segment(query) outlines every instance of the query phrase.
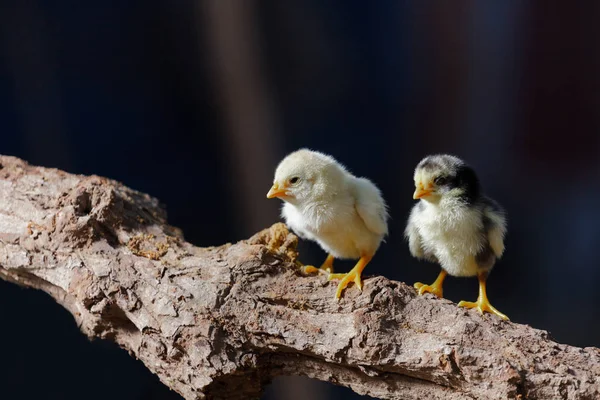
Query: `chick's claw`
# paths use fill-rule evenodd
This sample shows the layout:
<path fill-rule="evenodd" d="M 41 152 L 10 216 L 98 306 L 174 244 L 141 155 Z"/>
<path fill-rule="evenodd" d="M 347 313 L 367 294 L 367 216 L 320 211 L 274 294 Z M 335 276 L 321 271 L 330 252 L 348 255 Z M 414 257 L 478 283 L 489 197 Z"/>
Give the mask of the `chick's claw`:
<path fill-rule="evenodd" d="M 443 290 L 441 285 L 434 285 L 436 284 L 429 285 L 421 283 L 422 282 L 418 282 L 414 284 L 415 289 L 417 289 L 419 295 L 422 295 L 426 293 L 431 293 L 435 295 L 440 298 L 443 298 Z"/>
<path fill-rule="evenodd" d="M 304 271 L 306 274 L 319 273 L 326 274 L 330 275 L 329 274 L 333 273 L 333 265 L 334 257 L 331 255 L 329 255 L 319 269 L 311 265 L 304 266 Z"/>
<path fill-rule="evenodd" d="M 425 293 L 431 293 L 435 295 L 440 298 L 443 298 L 443 283 L 447 275 L 446 271 L 442 269 L 436 280 L 430 285 L 427 285 L 420 282 L 415 283 L 414 286 L 418 291 L 419 296 Z"/>
<path fill-rule="evenodd" d="M 330 270 L 327 268 L 322 268 L 324 267 L 318 268 L 317 268 L 311 265 L 307 265 L 305 266 L 304 267 L 304 273 L 307 274 L 311 274 L 318 273 L 328 275 L 330 274 Z"/>
<path fill-rule="evenodd" d="M 336 299 L 339 300 L 343 291 L 350 283 L 350 282 L 354 282 L 358 288 L 362 291 L 363 284 L 362 283 L 361 273 L 354 270 L 353 268 L 349 273 L 345 274 L 330 274 L 327 280 L 338 279 L 342 279 L 338 285 L 335 296 Z"/>
<path fill-rule="evenodd" d="M 372 258 L 363 256 L 352 270 L 346 274 L 329 274 L 328 280 L 337 279 L 342 279 L 338 285 L 335 297 L 338 301 L 341 297 L 342 291 L 347 287 L 350 282 L 354 282 L 358 288 L 362 291 L 363 285 L 361 276 L 363 271 L 365 267 Z"/>
<path fill-rule="evenodd" d="M 487 298 L 481 299 L 483 298 L 477 298 L 479 299 L 475 302 L 460 301 L 457 306 L 471 309 L 472 308 L 476 308 L 482 315 L 485 312 L 491 313 L 496 315 L 504 320 L 509 320 L 509 318 L 504 314 L 500 312 L 494 307 L 490 304 Z"/>
<path fill-rule="evenodd" d="M 459 302 L 458 306 L 468 308 L 477 308 L 480 313 L 488 312 L 496 315 L 501 318 L 505 320 L 510 320 L 507 316 L 500 312 L 494 307 L 490 303 L 487 296 L 486 283 L 487 276 L 487 272 L 483 272 L 478 274 L 479 284 L 479 294 L 476 302 L 471 302 L 463 301 Z"/>

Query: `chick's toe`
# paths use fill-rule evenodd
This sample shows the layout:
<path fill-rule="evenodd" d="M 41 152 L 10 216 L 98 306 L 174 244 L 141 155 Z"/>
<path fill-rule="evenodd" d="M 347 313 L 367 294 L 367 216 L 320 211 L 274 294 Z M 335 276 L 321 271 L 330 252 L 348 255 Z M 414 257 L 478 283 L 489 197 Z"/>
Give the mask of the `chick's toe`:
<path fill-rule="evenodd" d="M 429 285 L 419 282 L 417 282 L 413 285 L 418 291 L 418 295 L 422 295 L 426 293 L 431 293 L 440 298 L 443 298 L 443 289 L 441 285 L 437 285 L 433 284 Z"/>
<path fill-rule="evenodd" d="M 349 272 L 345 274 L 340 273 L 336 274 L 329 274 L 328 280 L 337 279 L 341 279 L 336 291 L 335 298 L 339 300 L 343 291 L 348 285 L 350 282 L 354 282 L 361 292 L 363 286 L 362 279 L 362 272 L 372 257 L 366 257 L 362 256 L 359 260 L 355 267 Z"/>
<path fill-rule="evenodd" d="M 306 274 L 319 273 L 326 274 L 328 275 L 334 272 L 333 268 L 333 264 L 334 258 L 330 253 L 320 268 L 316 268 L 315 266 L 309 265 L 304 266 L 304 271 Z"/>
<path fill-rule="evenodd" d="M 458 305 L 459 307 L 470 308 L 476 308 L 482 315 L 486 312 L 491 313 L 496 315 L 504 320 L 509 320 L 509 318 L 504 314 L 500 312 L 494 307 L 491 304 L 487 298 L 484 299 L 478 298 L 479 299 L 475 302 L 460 301 Z"/>
<path fill-rule="evenodd" d="M 425 293 L 432 293 L 438 297 L 443 298 L 443 283 L 448 273 L 444 270 L 442 270 L 436 280 L 430 285 L 424 284 L 420 282 L 415 283 L 414 286 L 418 291 L 419 296 Z"/>
<path fill-rule="evenodd" d="M 490 303 L 487 296 L 486 283 L 487 273 L 480 273 L 478 277 L 479 279 L 479 294 L 476 302 L 471 302 L 463 301 L 459 302 L 458 306 L 468 308 L 475 308 L 482 314 L 486 312 L 492 313 L 505 320 L 509 320 L 509 318 L 504 314 L 500 312 L 494 307 Z"/>

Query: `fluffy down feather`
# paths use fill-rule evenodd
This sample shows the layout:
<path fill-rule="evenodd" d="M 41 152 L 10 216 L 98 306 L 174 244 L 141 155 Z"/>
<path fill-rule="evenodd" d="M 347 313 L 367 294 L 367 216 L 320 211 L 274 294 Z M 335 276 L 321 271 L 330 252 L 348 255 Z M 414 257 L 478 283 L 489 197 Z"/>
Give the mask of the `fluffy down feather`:
<path fill-rule="evenodd" d="M 473 170 L 456 157 L 448 156 L 432 156 L 423 160 L 415 171 L 415 185 L 428 188 L 432 193 L 419 201 L 411 211 L 405 231 L 405 235 L 408 240 L 411 254 L 417 258 L 439 263 L 452 276 L 476 276 L 478 272 L 491 270 L 496 260 L 502 256 L 504 249 L 504 236 L 506 232 L 506 221 L 504 213 L 498 204 L 480 193 L 479 183 Z"/>
<path fill-rule="evenodd" d="M 338 258 L 356 259 L 362 256 L 373 256 L 388 231 L 387 226 L 388 212 L 383 198 L 377 187 L 366 178 L 357 178 L 329 155 L 305 149 L 289 154 L 279 165 L 275 174 L 274 186 L 285 187 L 286 195 L 280 197 L 284 201 L 282 215 L 286 222 L 300 237 L 315 241 L 327 252 Z"/>

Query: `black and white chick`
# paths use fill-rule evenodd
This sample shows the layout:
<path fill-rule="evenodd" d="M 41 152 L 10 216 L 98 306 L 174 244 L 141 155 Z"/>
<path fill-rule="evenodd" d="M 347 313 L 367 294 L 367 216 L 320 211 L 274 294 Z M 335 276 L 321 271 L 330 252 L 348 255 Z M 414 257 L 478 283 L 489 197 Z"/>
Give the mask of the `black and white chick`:
<path fill-rule="evenodd" d="M 358 288 L 362 289 L 362 272 L 375 254 L 388 231 L 387 221 L 388 217 L 387 208 L 379 189 L 368 179 L 354 176 L 331 156 L 307 149 L 301 149 L 290 154 L 281 161 L 276 170 L 273 185 L 267 195 L 268 198 L 279 198 L 284 201 L 282 214 L 287 224 L 302 238 L 315 241 L 329 254 L 321 269 L 328 272 L 329 279 L 341 279 L 335 295 L 336 299 L 340 299 L 342 292 L 350 282 L 354 282 Z M 334 258 L 349 259 L 359 259 L 356 265 L 348 274 L 332 274 Z M 310 272 L 319 271 L 312 266 L 306 266 L 305 271 Z"/>
<path fill-rule="evenodd" d="M 479 295 L 476 302 L 460 301 L 459 306 L 469 308 L 477 308 L 481 313 L 490 312 L 506 320 L 509 318 L 491 305 L 486 295 L 486 281 L 494 265 L 504 252 L 504 238 L 506 231 L 506 220 L 504 212 L 495 201 L 483 195 L 478 178 L 474 170 L 459 158 L 451 155 L 432 155 L 421 160 L 414 172 L 415 191 L 413 197 L 420 200 L 412 209 L 405 232 L 411 254 L 416 258 L 439 263 L 442 270 L 434 283 L 427 285 L 419 282 L 414 285 L 420 295 L 427 292 L 443 297 L 442 285 L 447 274 L 460 277 L 478 276 L 479 282 Z"/>

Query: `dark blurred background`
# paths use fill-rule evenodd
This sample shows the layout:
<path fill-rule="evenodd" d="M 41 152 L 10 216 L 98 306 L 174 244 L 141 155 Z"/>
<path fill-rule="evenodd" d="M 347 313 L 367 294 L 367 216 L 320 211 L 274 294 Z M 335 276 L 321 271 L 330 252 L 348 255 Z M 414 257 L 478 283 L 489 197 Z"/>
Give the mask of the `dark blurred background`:
<path fill-rule="evenodd" d="M 579 346 L 600 346 L 599 292 L 600 242 L 600 46 L 600 2 L 528 1 L 288 1 L 228 0 L 198 1 L 118 0 L 86 1 L 0 0 L 0 153 L 21 157 L 32 163 L 83 174 L 101 174 L 159 198 L 167 207 L 171 223 L 182 228 L 188 240 L 200 247 L 240 240 L 278 220 L 279 202 L 265 200 L 277 162 L 291 151 L 303 146 L 332 154 L 358 175 L 370 177 L 382 190 L 391 208 L 390 236 L 365 273 L 408 282 L 433 280 L 440 268 L 412 260 L 402 234 L 412 203 L 414 165 L 427 153 L 450 152 L 467 160 L 476 168 L 488 194 L 506 207 L 509 217 L 507 251 L 491 276 L 488 290 L 492 303 L 514 321 L 548 330 L 557 341 Z M 138 362 L 111 343 L 85 339 L 68 313 L 43 294 L 0 281 L 0 398 L 5 399 L 80 399 L 83 389 L 94 387 L 86 399 L 178 399 Z M 301 378 L 279 379 L 267 390 L 266 399 L 358 399 L 348 390 Z M 444 295 L 454 301 L 476 299 L 477 279 L 447 279 Z M 315 244 L 301 244 L 303 261 L 318 263 L 326 256 Z M 350 270 L 352 262 L 336 263 L 338 270 Z"/>

